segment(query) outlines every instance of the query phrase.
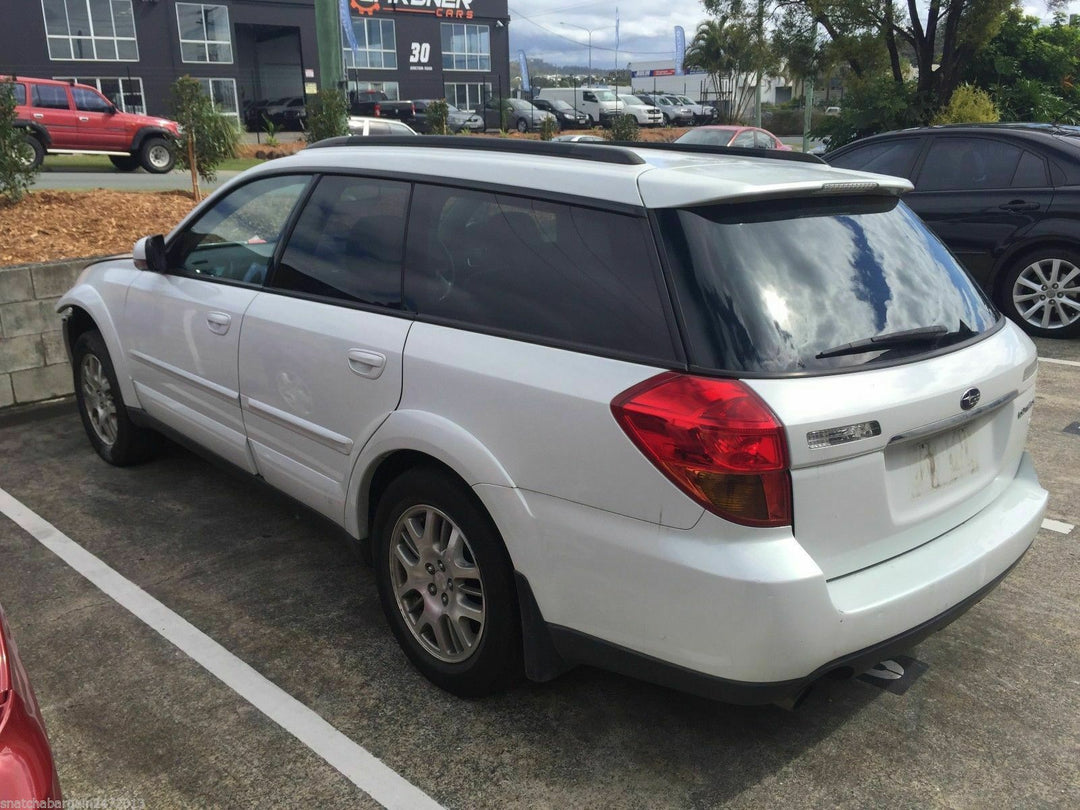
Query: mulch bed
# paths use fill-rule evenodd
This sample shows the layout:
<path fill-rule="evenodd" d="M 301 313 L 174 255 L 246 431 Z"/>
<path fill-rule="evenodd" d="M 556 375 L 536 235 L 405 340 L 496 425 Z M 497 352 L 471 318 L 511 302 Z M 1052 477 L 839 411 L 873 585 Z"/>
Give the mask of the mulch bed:
<path fill-rule="evenodd" d="M 156 193 L 96 190 L 90 192 L 44 191 L 32 192 L 16 205 L 0 205 L 0 266 L 4 266 L 130 252 L 134 241 L 142 236 L 169 232 L 195 205 L 190 192 L 173 191 Z"/>

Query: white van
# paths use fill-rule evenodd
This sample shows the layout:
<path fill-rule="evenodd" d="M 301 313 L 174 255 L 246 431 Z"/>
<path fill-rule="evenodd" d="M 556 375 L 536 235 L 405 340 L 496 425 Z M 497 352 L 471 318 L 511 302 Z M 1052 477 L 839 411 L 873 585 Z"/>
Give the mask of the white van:
<path fill-rule="evenodd" d="M 604 87 L 580 87 L 576 88 L 542 88 L 537 97 L 552 101 L 561 100 L 565 101 L 577 110 L 586 114 L 589 118 L 589 126 L 606 125 L 617 115 L 622 114 L 624 105 L 612 89 Z"/>

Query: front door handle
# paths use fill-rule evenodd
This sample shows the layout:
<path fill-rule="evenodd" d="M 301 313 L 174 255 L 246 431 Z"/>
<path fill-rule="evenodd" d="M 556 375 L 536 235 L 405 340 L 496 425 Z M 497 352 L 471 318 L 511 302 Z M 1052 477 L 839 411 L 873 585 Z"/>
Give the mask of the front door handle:
<path fill-rule="evenodd" d="M 90 120 L 89 117 L 83 116 L 79 116 L 78 119 L 81 122 L 87 122 Z"/>
<path fill-rule="evenodd" d="M 1000 209 L 1012 212 L 1030 212 L 1039 210 L 1040 204 L 1036 202 L 1029 202 L 1022 200 L 1014 200 L 999 206 Z"/>
<path fill-rule="evenodd" d="M 214 312 L 210 312 L 207 316 L 207 320 L 208 328 L 214 333 L 220 335 L 225 335 L 229 330 L 231 323 L 231 317 L 228 313 Z"/>
<path fill-rule="evenodd" d="M 377 379 L 382 373 L 386 365 L 386 356 L 377 352 L 354 348 L 348 350 L 347 355 L 349 367 L 356 374 L 372 379 Z"/>

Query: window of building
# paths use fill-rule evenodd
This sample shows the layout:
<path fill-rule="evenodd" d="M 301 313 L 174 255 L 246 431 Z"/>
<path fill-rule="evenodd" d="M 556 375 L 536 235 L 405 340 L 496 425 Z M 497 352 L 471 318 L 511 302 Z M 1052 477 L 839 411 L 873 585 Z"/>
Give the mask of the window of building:
<path fill-rule="evenodd" d="M 463 110 L 472 110 L 480 108 L 487 99 L 491 97 L 492 87 L 490 83 L 445 83 L 444 92 L 447 102 Z"/>
<path fill-rule="evenodd" d="M 385 19 L 365 19 L 353 18 L 351 22 L 358 49 L 354 52 L 343 30 L 343 44 L 346 68 L 355 69 L 397 69 L 395 21 Z"/>
<path fill-rule="evenodd" d="M 142 81 L 140 77 L 91 77 L 69 76 L 54 76 L 55 79 L 74 82 L 94 87 L 113 103 L 121 111 L 130 113 L 145 114 L 146 110 Z"/>
<path fill-rule="evenodd" d="M 286 247 L 272 284 L 276 288 L 345 301 L 396 307 L 400 306 L 405 225 L 410 193 L 410 183 L 377 179 L 350 177 L 324 177 L 308 200 Z"/>
<path fill-rule="evenodd" d="M 665 360 L 675 356 L 665 315 L 657 269 L 652 261 L 647 220 L 565 204 L 469 190 L 417 185 L 410 214 L 405 281 L 406 305 L 425 316 L 537 340 Z"/>
<path fill-rule="evenodd" d="M 200 84 L 205 92 L 211 97 L 221 114 L 230 116 L 239 120 L 239 107 L 235 80 L 230 78 L 197 78 Z"/>
<path fill-rule="evenodd" d="M 132 4 L 132 0 L 42 0 L 50 61 L 138 61 L 139 57 Z"/>
<path fill-rule="evenodd" d="M 395 101 L 400 100 L 400 90 L 398 82 L 381 82 L 350 80 L 348 82 L 348 89 L 351 98 L 354 92 L 374 91 L 385 93 L 388 99 Z"/>
<path fill-rule="evenodd" d="M 176 3 L 176 9 L 182 60 L 186 63 L 233 63 L 233 58 L 228 8 L 224 6 L 192 3 Z"/>
<path fill-rule="evenodd" d="M 470 70 L 489 71 L 491 67 L 490 46 L 490 26 L 452 23 L 442 23 L 441 28 L 441 41 L 443 56 L 443 68 L 447 70 Z"/>

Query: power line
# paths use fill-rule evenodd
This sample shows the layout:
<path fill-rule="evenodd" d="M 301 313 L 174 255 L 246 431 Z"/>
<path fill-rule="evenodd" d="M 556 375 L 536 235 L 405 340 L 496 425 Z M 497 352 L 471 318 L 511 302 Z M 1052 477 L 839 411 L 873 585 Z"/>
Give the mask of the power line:
<path fill-rule="evenodd" d="M 518 18 L 524 19 L 533 25 L 556 37 L 572 43 L 580 47 L 584 47 L 583 43 L 548 27 L 513 9 L 509 10 Z M 595 50 L 639 56 L 662 55 L 669 55 L 673 52 L 670 50 L 658 51 L 637 51 L 621 47 L 618 49 L 597 45 L 591 46 Z"/>

